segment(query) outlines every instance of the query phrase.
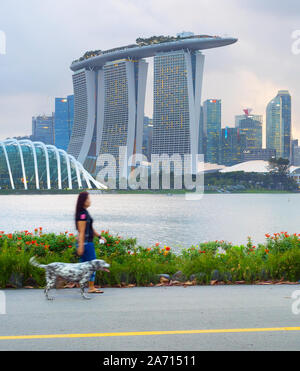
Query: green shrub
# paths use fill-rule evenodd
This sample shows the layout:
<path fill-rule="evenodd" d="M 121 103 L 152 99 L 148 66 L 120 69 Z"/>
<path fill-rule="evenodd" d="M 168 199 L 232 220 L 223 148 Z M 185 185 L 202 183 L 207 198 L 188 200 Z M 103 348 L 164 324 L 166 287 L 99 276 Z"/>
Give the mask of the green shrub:
<path fill-rule="evenodd" d="M 176 253 L 169 247 L 162 247 L 158 244 L 149 248 L 138 246 L 136 239 L 124 239 L 119 236 L 113 236 L 107 231 L 101 232 L 107 240 L 107 244 L 101 246 L 96 238 L 95 243 L 97 257 L 106 261 L 111 264 L 111 273 L 98 272 L 96 283 L 103 285 L 135 284 L 141 286 L 158 283 L 160 274 L 167 274 L 171 276 L 180 270 L 188 280 L 191 276 L 200 284 L 209 284 L 212 279 L 227 282 L 243 281 L 250 283 L 266 279 L 296 281 L 300 280 L 300 240 L 297 234 L 291 236 L 284 232 L 272 236 L 266 235 L 266 243 L 254 247 L 250 237 L 246 245 L 234 246 L 229 243 L 222 241 L 203 243 Z M 49 264 L 53 262 L 62 262 L 77 263 L 79 260 L 76 254 L 76 240 L 75 236 L 67 232 L 59 234 L 44 234 L 42 229 L 36 229 L 33 234 L 26 231 L 9 234 L 0 233 L 0 288 L 4 288 L 10 284 L 13 276 L 21 278 L 24 285 L 32 283 L 39 287 L 45 286 L 45 274 L 43 270 L 32 266 L 29 261 L 32 256 L 36 256 L 41 264 Z"/>

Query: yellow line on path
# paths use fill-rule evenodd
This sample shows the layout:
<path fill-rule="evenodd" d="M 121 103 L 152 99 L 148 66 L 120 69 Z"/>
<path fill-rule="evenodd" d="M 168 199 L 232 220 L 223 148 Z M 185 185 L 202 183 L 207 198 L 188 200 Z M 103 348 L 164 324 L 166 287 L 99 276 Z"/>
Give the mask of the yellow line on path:
<path fill-rule="evenodd" d="M 163 331 L 141 332 L 134 332 L 112 333 L 106 333 L 84 334 L 72 334 L 50 335 L 40 335 L 18 336 L 0 336 L 0 341 L 6 340 L 27 340 L 50 339 L 65 339 L 88 338 L 94 338 L 117 337 L 124 337 L 147 336 L 176 335 L 183 335 L 206 334 L 214 334 L 237 333 L 250 333 L 273 332 L 300 332 L 300 327 L 283 327 L 281 328 L 264 328 L 242 329 L 231 329 L 209 330 L 201 330 L 179 331 Z"/>

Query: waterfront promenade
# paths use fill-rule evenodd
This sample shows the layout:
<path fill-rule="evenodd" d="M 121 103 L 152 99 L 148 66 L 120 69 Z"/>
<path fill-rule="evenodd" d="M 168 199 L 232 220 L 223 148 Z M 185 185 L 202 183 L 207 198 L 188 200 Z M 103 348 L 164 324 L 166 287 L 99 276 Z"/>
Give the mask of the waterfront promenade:
<path fill-rule="evenodd" d="M 137 350 L 154 351 L 240 350 L 300 350 L 300 315 L 292 314 L 293 292 L 300 289 L 300 286 L 274 286 L 253 286 L 177 287 L 118 289 L 105 289 L 105 294 L 101 296 L 94 296 L 92 301 L 82 301 L 77 289 L 53 291 L 56 298 L 54 302 L 46 301 L 42 290 L 6 290 L 7 315 L 0 315 L 0 350 L 60 350 L 133 351 Z"/>

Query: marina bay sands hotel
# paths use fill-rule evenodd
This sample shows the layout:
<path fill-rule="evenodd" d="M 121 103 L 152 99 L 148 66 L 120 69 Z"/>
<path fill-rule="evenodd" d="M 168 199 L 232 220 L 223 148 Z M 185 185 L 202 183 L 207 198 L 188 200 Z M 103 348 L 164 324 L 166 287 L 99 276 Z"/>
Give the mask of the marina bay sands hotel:
<path fill-rule="evenodd" d="M 202 85 L 205 56 L 200 51 L 225 46 L 237 42 L 236 38 L 224 38 L 216 36 L 185 34 L 180 34 L 176 37 L 154 37 L 147 39 L 138 39 L 136 44 L 105 51 L 96 51 L 88 52 L 78 60 L 72 63 L 75 109 L 73 130 L 68 150 L 69 154 L 73 156 L 93 175 L 100 170 L 96 166 L 98 156 L 102 154 L 113 154 L 118 161 L 119 155 L 119 147 L 127 147 L 127 154 L 128 158 L 134 154 L 142 154 L 144 114 L 148 65 L 145 58 L 154 57 L 154 99 L 152 153 L 157 155 L 190 154 L 196 156 L 198 152 L 199 134 L 201 136 L 200 123 Z"/>

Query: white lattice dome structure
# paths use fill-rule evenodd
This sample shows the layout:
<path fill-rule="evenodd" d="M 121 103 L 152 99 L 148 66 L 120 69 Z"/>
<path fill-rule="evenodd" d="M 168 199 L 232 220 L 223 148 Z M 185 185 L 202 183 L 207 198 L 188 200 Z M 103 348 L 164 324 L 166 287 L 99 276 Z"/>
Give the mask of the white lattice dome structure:
<path fill-rule="evenodd" d="M 107 187 L 96 181 L 83 167 L 74 157 L 59 149 L 51 145 L 46 145 L 41 142 L 33 142 L 29 140 L 23 140 L 9 139 L 0 143 L 0 185 L 1 189 L 25 190 L 32 189 L 41 190 L 60 189 L 58 190 L 67 189 L 71 190 L 76 189 L 106 189 Z"/>

